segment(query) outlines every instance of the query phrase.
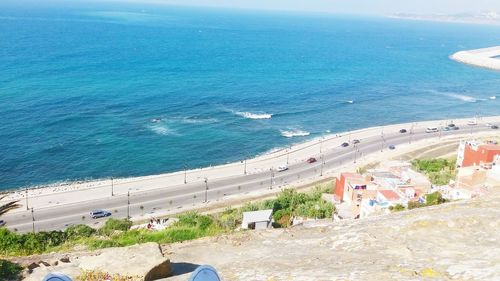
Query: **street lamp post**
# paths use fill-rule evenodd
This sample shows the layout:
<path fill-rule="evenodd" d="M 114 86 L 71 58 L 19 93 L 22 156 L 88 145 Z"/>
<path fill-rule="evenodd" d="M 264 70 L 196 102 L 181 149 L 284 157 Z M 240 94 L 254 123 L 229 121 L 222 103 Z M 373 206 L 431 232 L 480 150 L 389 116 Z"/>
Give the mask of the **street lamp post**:
<path fill-rule="evenodd" d="M 248 174 L 247 173 L 247 159 L 245 159 L 244 162 L 244 175 Z"/>
<path fill-rule="evenodd" d="M 29 210 L 28 203 L 28 188 L 27 186 L 25 190 L 26 192 L 26 210 Z"/>
<path fill-rule="evenodd" d="M 355 143 L 353 147 L 354 147 L 354 163 L 356 163 L 357 148 Z"/>
<path fill-rule="evenodd" d="M 270 189 L 274 188 L 273 187 L 274 176 L 274 172 L 272 168 L 270 168 L 271 178 L 270 185 Z"/>
<path fill-rule="evenodd" d="M 188 165 L 184 164 L 184 184 L 187 184 L 187 166 Z"/>
<path fill-rule="evenodd" d="M 205 203 L 209 202 L 208 201 L 208 188 L 209 190 L 208 183 L 208 178 L 205 177 L 204 181 L 205 183 Z"/>
<path fill-rule="evenodd" d="M 320 156 L 321 162 L 320 176 L 323 176 L 323 172 L 324 164 L 325 164 L 323 155 Z"/>
<path fill-rule="evenodd" d="M 113 198 L 114 194 L 114 179 L 115 178 L 111 177 L 111 195 Z"/>
<path fill-rule="evenodd" d="M 291 148 L 291 145 L 287 151 L 287 156 L 286 163 L 288 167 L 289 161 L 289 156 Z"/>
<path fill-rule="evenodd" d="M 32 232 L 35 233 L 35 221 L 34 214 L 34 210 L 35 209 L 31 208 L 32 224 Z"/>
<path fill-rule="evenodd" d="M 130 190 L 128 190 L 127 195 L 127 219 L 130 219 Z"/>

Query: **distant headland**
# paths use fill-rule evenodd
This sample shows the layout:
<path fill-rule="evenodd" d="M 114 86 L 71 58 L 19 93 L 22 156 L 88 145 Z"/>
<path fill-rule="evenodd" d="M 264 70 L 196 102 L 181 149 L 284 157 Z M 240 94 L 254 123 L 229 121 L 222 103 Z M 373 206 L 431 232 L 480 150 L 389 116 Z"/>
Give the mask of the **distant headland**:
<path fill-rule="evenodd" d="M 500 46 L 496 46 L 494 47 L 486 48 L 464 51 L 457 52 L 450 56 L 450 58 L 456 61 L 463 63 L 485 68 L 496 70 L 500 70 Z"/>

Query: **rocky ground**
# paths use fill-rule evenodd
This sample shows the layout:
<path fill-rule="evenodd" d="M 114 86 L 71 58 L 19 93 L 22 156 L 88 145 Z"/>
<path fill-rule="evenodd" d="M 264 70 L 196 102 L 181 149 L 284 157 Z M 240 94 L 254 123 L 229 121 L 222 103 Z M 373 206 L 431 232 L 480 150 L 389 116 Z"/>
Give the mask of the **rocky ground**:
<path fill-rule="evenodd" d="M 321 280 L 500 280 L 500 248 L 498 244 L 500 237 L 500 214 L 499 193 L 495 190 L 486 197 L 469 201 L 457 202 L 356 221 L 348 221 L 309 228 L 301 227 L 260 231 L 247 231 L 235 234 L 164 246 L 163 250 L 168 254 L 173 264 L 211 264 L 221 273 L 224 280 L 238 281 Z M 190 274 L 181 272 L 176 276 L 164 279 L 170 281 L 187 280 Z"/>
<path fill-rule="evenodd" d="M 84 269 L 135 275 L 149 275 L 149 278 L 141 278 L 133 280 L 154 280 L 161 276 L 173 273 L 172 277 L 160 279 L 164 281 L 187 281 L 191 272 L 199 265 L 208 263 L 217 269 L 225 281 L 340 280 L 500 280 L 500 248 L 498 244 L 500 237 L 500 193 L 497 187 L 485 197 L 365 219 L 339 222 L 321 221 L 312 226 L 258 231 L 246 231 L 188 242 L 159 246 L 153 243 L 127 248 L 107 249 L 95 252 L 81 252 L 35 256 L 20 259 L 24 264 L 35 263 L 32 273 L 27 276 L 27 280 L 38 280 L 49 271 L 61 271 L 75 276 Z"/>

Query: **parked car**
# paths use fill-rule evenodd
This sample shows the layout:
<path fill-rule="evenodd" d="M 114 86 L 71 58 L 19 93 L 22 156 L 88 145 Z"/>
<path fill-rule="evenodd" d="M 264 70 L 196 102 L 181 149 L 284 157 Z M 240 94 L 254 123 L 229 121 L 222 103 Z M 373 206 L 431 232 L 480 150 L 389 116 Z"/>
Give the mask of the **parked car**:
<path fill-rule="evenodd" d="M 487 127 L 491 127 L 494 125 L 490 123 L 486 123 L 485 126 Z"/>
<path fill-rule="evenodd" d="M 317 162 L 317 159 L 313 157 L 312 157 L 308 159 L 307 158 L 307 163 L 311 163 L 309 164 Z"/>
<path fill-rule="evenodd" d="M 474 120 L 470 120 L 466 123 L 471 126 L 477 125 L 477 122 Z"/>
<path fill-rule="evenodd" d="M 446 125 L 451 128 L 456 126 L 455 125 L 454 123 L 449 123 L 451 124 Z"/>
<path fill-rule="evenodd" d="M 459 127 L 457 126 L 455 126 L 450 128 L 453 130 L 459 130 Z"/>
<path fill-rule="evenodd" d="M 91 218 L 95 219 L 105 217 L 111 216 L 112 213 L 106 210 L 105 210 L 95 209 L 97 210 L 92 210 L 90 213 Z"/>
<path fill-rule="evenodd" d="M 408 131 L 405 129 L 401 129 L 400 128 L 399 133 L 405 133 Z"/>
<path fill-rule="evenodd" d="M 4 220 L 0 220 L 0 227 L 2 227 L 6 225 L 6 222 Z"/>
<path fill-rule="evenodd" d="M 288 166 L 284 165 L 282 165 L 278 167 L 277 170 L 278 172 L 282 172 L 288 170 Z"/>
<path fill-rule="evenodd" d="M 394 150 L 396 148 L 395 145 L 389 145 L 389 147 L 387 147 L 391 150 Z"/>
<path fill-rule="evenodd" d="M 343 147 L 348 147 L 349 145 L 349 143 L 345 142 L 340 145 Z"/>
<path fill-rule="evenodd" d="M 498 129 L 498 126 L 497 125 L 493 125 L 489 128 L 494 129 Z"/>
<path fill-rule="evenodd" d="M 449 131 L 453 129 L 449 127 L 445 127 L 444 126 L 443 131 Z"/>
<path fill-rule="evenodd" d="M 359 144 L 360 142 L 360 140 L 359 139 L 355 139 L 351 142 L 353 142 L 353 144 Z"/>
<path fill-rule="evenodd" d="M 426 129 L 426 133 L 434 133 L 439 131 L 440 130 L 436 127 L 429 127 Z"/>

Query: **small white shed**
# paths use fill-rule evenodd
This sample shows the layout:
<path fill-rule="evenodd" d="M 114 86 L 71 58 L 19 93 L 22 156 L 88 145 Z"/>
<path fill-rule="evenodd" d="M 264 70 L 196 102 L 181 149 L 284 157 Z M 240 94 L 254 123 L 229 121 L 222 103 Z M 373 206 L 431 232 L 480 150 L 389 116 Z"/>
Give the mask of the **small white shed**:
<path fill-rule="evenodd" d="M 245 229 L 263 229 L 272 228 L 272 223 L 273 221 L 272 216 L 273 210 L 269 209 L 267 210 L 254 211 L 248 212 L 244 212 L 243 215 L 242 228 Z"/>

